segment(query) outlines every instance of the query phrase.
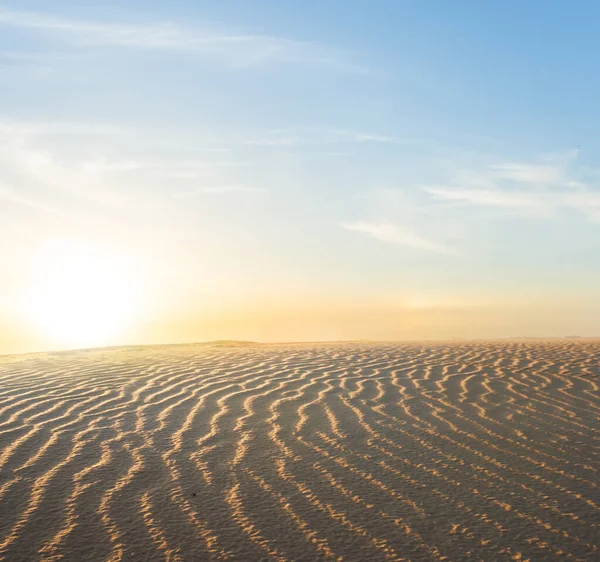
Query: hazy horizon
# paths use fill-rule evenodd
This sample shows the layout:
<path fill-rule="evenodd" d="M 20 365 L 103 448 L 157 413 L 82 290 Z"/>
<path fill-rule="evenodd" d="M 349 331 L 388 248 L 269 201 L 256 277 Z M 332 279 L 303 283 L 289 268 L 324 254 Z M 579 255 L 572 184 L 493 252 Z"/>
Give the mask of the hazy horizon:
<path fill-rule="evenodd" d="M 0 5 L 0 354 L 85 347 L 233 340 L 269 341 L 406 340 L 472 338 L 600 336 L 600 193 L 599 136 L 593 126 L 598 113 L 599 80 L 593 71 L 599 39 L 593 25 L 600 13 L 597 3 L 581 1 L 574 10 L 559 2 L 505 2 L 496 6 L 465 0 L 457 6 L 442 2 L 309 2 L 281 5 L 266 2 L 116 1 L 91 2 L 23 0 Z"/>

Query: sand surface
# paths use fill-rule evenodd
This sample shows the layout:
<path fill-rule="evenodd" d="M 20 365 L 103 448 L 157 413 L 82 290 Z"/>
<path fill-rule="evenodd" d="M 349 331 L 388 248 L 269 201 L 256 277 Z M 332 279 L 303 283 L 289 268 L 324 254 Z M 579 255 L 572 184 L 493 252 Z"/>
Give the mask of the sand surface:
<path fill-rule="evenodd" d="M 369 561 L 390 560 L 532 560 L 600 560 L 600 342 L 577 340 L 527 342 L 515 341 L 458 343 L 199 346 L 173 346 L 86 351 L 0 357 L 0 559 L 8 561 L 76 561 L 335 560 Z"/>

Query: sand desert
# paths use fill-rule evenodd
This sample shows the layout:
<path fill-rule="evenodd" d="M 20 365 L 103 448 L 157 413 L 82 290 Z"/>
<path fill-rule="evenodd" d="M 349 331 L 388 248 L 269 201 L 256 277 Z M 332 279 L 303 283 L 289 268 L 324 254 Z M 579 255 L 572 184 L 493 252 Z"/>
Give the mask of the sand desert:
<path fill-rule="evenodd" d="M 600 342 L 591 340 L 519 340 L 440 343 L 222 344 L 132 347 L 7 356 L 0 357 L 0 559 L 7 561 L 175 561 L 468 560 L 600 560 Z"/>

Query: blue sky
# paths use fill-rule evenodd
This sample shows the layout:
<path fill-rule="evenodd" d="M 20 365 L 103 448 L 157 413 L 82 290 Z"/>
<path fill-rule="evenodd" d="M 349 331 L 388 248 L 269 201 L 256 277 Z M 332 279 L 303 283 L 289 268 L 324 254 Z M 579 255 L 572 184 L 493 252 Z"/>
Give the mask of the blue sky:
<path fill-rule="evenodd" d="M 1 349 L 45 347 L 20 313 L 22 287 L 31 282 L 33 257 L 49 238 L 77 239 L 123 257 L 140 279 L 141 310 L 123 342 L 231 338 L 262 339 L 325 339 L 587 334 L 600 335 L 594 319 L 600 308 L 597 286 L 600 269 L 600 189 L 597 56 L 600 41 L 594 27 L 600 12 L 596 2 L 488 2 L 396 1 L 362 2 L 134 1 L 118 2 L 21 2 L 0 5 L 0 248 L 5 259 L 0 267 L 5 338 Z"/>

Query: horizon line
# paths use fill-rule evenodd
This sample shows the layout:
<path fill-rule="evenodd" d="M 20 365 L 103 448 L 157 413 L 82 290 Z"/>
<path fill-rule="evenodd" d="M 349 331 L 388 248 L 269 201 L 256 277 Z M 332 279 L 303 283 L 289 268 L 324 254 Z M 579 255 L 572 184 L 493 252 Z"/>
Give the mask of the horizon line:
<path fill-rule="evenodd" d="M 0 353 L 0 358 L 30 355 L 55 354 L 115 350 L 125 350 L 135 348 L 190 346 L 210 346 L 233 347 L 252 346 L 305 345 L 318 344 L 322 345 L 333 344 L 393 344 L 434 342 L 435 343 L 453 343 L 481 341 L 533 340 L 537 341 L 558 340 L 599 340 L 600 336 L 563 335 L 565 336 L 475 336 L 471 337 L 465 336 L 458 336 L 450 338 L 436 338 L 372 339 L 365 338 L 341 340 L 298 340 L 264 341 L 225 339 L 170 343 L 150 343 L 110 345 L 103 345 L 87 347 L 80 347 L 17 352 Z"/>

